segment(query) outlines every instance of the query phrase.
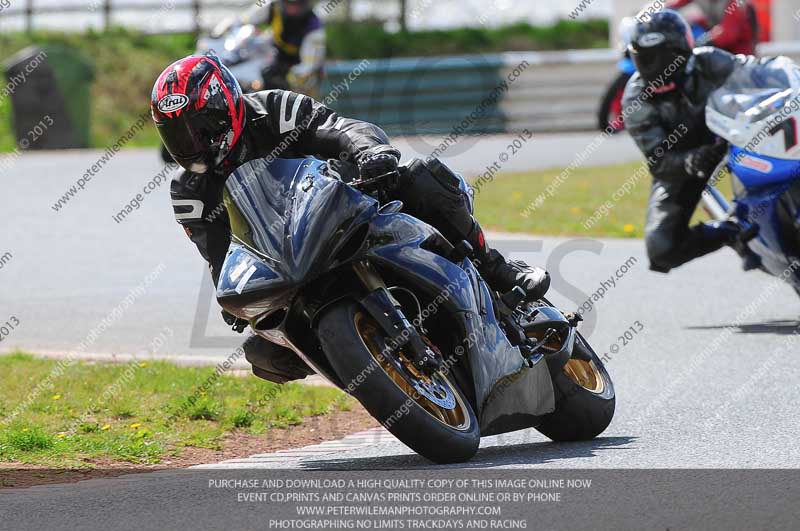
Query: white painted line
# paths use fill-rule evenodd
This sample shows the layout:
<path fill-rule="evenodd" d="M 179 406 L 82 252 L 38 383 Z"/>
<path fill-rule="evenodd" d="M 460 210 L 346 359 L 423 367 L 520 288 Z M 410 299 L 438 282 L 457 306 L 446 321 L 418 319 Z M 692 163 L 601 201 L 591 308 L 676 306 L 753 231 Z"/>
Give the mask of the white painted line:
<path fill-rule="evenodd" d="M 190 468 L 213 469 L 250 468 L 264 468 L 271 463 L 290 460 L 301 460 L 350 451 L 383 442 L 395 440 L 394 436 L 383 427 L 379 427 L 350 435 L 336 441 L 328 441 L 314 445 L 288 450 L 282 450 L 267 454 L 256 454 L 246 458 L 238 458 L 211 464 L 196 465 Z"/>

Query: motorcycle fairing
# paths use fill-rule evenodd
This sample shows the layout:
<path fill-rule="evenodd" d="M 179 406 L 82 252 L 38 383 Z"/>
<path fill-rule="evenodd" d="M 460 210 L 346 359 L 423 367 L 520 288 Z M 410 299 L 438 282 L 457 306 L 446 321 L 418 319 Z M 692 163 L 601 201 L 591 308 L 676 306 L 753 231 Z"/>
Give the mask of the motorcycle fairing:
<path fill-rule="evenodd" d="M 223 307 L 235 315 L 251 319 L 257 311 L 268 312 L 284 306 L 298 288 L 324 273 L 341 265 L 349 256 L 337 260 L 337 255 L 359 232 L 377 212 L 377 201 L 360 193 L 336 179 L 325 177 L 322 171 L 324 163 L 315 159 L 258 159 L 244 164 L 229 177 L 226 183 L 226 195 L 233 240 L 262 262 L 251 279 L 240 286 L 241 278 L 236 274 L 242 267 L 242 251 L 230 251 L 224 262 L 217 291 L 217 299 Z M 252 305 L 255 298 L 260 303 Z"/>
<path fill-rule="evenodd" d="M 771 157 L 752 152 L 733 146 L 730 153 L 729 164 L 730 169 L 737 175 L 743 186 L 749 189 L 762 187 L 770 185 L 779 184 L 794 180 L 800 177 L 800 160 L 791 160 Z"/>
<path fill-rule="evenodd" d="M 789 267 L 796 252 L 791 241 L 786 237 L 796 233 L 795 223 L 800 221 L 796 219 L 788 222 L 790 226 L 784 226 L 788 221 L 780 219 L 779 210 L 779 203 L 783 195 L 787 193 L 794 181 L 788 181 L 770 186 L 755 188 L 746 188 L 738 182 L 738 175 L 734 173 L 733 178 L 737 190 L 735 198 L 735 215 L 741 219 L 747 219 L 758 224 L 760 228 L 758 236 L 748 243 L 751 250 L 761 257 L 763 267 L 772 275 L 781 276 Z M 795 272 L 788 280 L 800 288 L 800 280 Z"/>
<path fill-rule="evenodd" d="M 553 388 L 547 365 L 543 360 L 529 368 L 517 347 L 511 345 L 496 320 L 491 296 L 486 285 L 468 259 L 458 265 L 422 247 L 423 243 L 436 231 L 405 214 L 391 214 L 374 217 L 370 227 L 371 246 L 366 254 L 372 262 L 386 267 L 424 289 L 434 298 L 448 292 L 441 306 L 457 318 L 460 326 L 459 335 L 466 339 L 463 346 L 468 358 L 475 386 L 476 410 L 483 434 L 494 434 L 533 426 L 538 423 L 538 417 L 553 411 L 555 407 Z"/>
<path fill-rule="evenodd" d="M 300 287 L 317 277 L 352 259 L 354 255 L 345 256 L 338 262 L 336 256 L 366 226 L 359 249 L 372 263 L 389 269 L 436 297 L 446 292 L 442 307 L 458 321 L 460 337 L 467 338 L 463 345 L 473 377 L 478 419 L 485 434 L 494 434 L 537 425 L 539 417 L 555 410 L 554 393 L 546 362 L 542 360 L 530 367 L 517 348 L 511 345 L 497 322 L 489 290 L 469 260 L 456 264 L 424 246 L 443 239 L 436 229 L 404 213 L 378 211 L 377 202 L 339 181 L 323 176 L 323 162 L 312 159 L 268 161 L 261 159 L 246 163 L 229 177 L 226 187 L 229 198 L 228 208 L 234 240 L 222 268 L 217 293 L 219 304 L 235 315 L 262 323 L 274 312 L 285 311 Z M 262 337 L 293 349 L 302 359 L 336 383 L 326 367 L 307 356 L 287 332 L 285 320 L 279 327 L 272 329 L 255 328 Z"/>

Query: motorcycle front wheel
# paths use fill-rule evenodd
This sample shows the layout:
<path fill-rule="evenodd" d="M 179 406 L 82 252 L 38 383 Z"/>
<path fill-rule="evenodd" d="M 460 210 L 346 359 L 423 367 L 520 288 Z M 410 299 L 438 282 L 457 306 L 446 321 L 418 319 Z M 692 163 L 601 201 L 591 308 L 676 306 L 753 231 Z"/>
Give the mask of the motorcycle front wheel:
<path fill-rule="evenodd" d="M 323 351 L 348 392 L 360 402 L 368 412 L 402 442 L 419 454 L 437 463 L 453 463 L 467 461 L 477 452 L 480 440 L 480 429 L 475 415 L 469 403 L 451 377 L 442 370 L 429 377 L 419 372 L 401 355 L 393 353 L 387 347 L 387 339 L 375 320 L 352 300 L 332 306 L 320 319 L 318 332 Z"/>
<path fill-rule="evenodd" d="M 553 384 L 555 395 L 555 411 L 545 416 L 542 421 L 536 428 L 542 434 L 555 441 L 577 441 L 593 439 L 604 431 L 612 420 L 615 409 L 615 393 L 613 384 L 601 360 L 582 336 L 578 334 L 575 344 L 573 356 L 553 378 Z"/>

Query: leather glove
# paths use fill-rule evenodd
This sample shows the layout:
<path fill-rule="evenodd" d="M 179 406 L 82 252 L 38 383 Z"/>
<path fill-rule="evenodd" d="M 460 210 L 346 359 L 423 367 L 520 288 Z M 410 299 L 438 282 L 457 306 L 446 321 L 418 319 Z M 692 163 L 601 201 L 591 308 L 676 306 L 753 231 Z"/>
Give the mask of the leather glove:
<path fill-rule="evenodd" d="M 390 146 L 383 145 L 374 147 L 364 151 L 358 157 L 357 162 L 361 179 L 366 180 L 373 179 L 382 175 L 398 171 L 399 158 L 400 154 L 397 150 Z"/>
<path fill-rule="evenodd" d="M 224 310 L 222 310 L 222 315 L 223 319 L 227 324 L 231 326 L 234 331 L 238 333 L 242 333 L 246 329 L 249 324 L 248 320 L 241 319 L 235 316 Z"/>
<path fill-rule="evenodd" d="M 691 176 L 702 179 L 706 179 L 711 177 L 713 172 L 722 160 L 727 152 L 728 146 L 726 142 L 719 140 L 712 144 L 701 146 L 689 152 L 685 160 L 685 171 Z"/>

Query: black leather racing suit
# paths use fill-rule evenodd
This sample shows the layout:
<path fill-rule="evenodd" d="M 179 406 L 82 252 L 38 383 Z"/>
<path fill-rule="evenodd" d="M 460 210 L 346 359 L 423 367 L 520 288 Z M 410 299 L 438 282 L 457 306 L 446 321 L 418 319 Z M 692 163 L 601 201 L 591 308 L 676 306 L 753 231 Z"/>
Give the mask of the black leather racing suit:
<path fill-rule="evenodd" d="M 705 105 L 710 94 L 722 85 L 738 64 L 743 64 L 756 58 L 740 55 L 735 56 L 713 47 L 696 48 L 692 57 L 687 61 L 685 78 L 678 89 L 659 94 L 647 90 L 647 83 L 636 73 L 628 83 L 623 98 L 626 128 L 646 158 L 653 178 L 645 231 L 645 239 L 651 270 L 665 272 L 693 259 L 718 249 L 730 240 L 730 234 L 709 224 L 699 224 L 689 228 L 689 223 L 703 191 L 706 181 L 687 174 L 684 162 L 694 148 L 714 143 L 715 137 L 707 127 L 705 119 Z"/>
<path fill-rule="evenodd" d="M 230 243 L 230 225 L 223 198 L 225 179 L 235 168 L 246 162 L 257 158 L 314 156 L 321 159 L 335 159 L 355 163 L 359 155 L 367 150 L 399 154 L 389 143 L 389 139 L 382 129 L 370 123 L 343 117 L 308 96 L 281 90 L 270 90 L 245 95 L 246 124 L 235 153 L 231 155 L 235 162 L 213 176 L 199 175 L 186 171 L 171 182 L 171 194 L 176 218 L 210 266 L 215 286 Z M 415 162 L 403 173 L 395 190 L 391 192 L 391 198 L 402 200 L 408 213 L 436 227 L 451 241 L 475 240 L 474 231 L 480 230 L 470 212 L 468 199 L 451 173 L 438 171 L 442 166 L 435 160 L 428 163 Z M 306 369 L 311 372 L 292 351 L 272 344 L 256 336 L 251 336 L 244 344 L 245 355 L 253 365 L 256 375 L 280 382 L 281 375 Z"/>

